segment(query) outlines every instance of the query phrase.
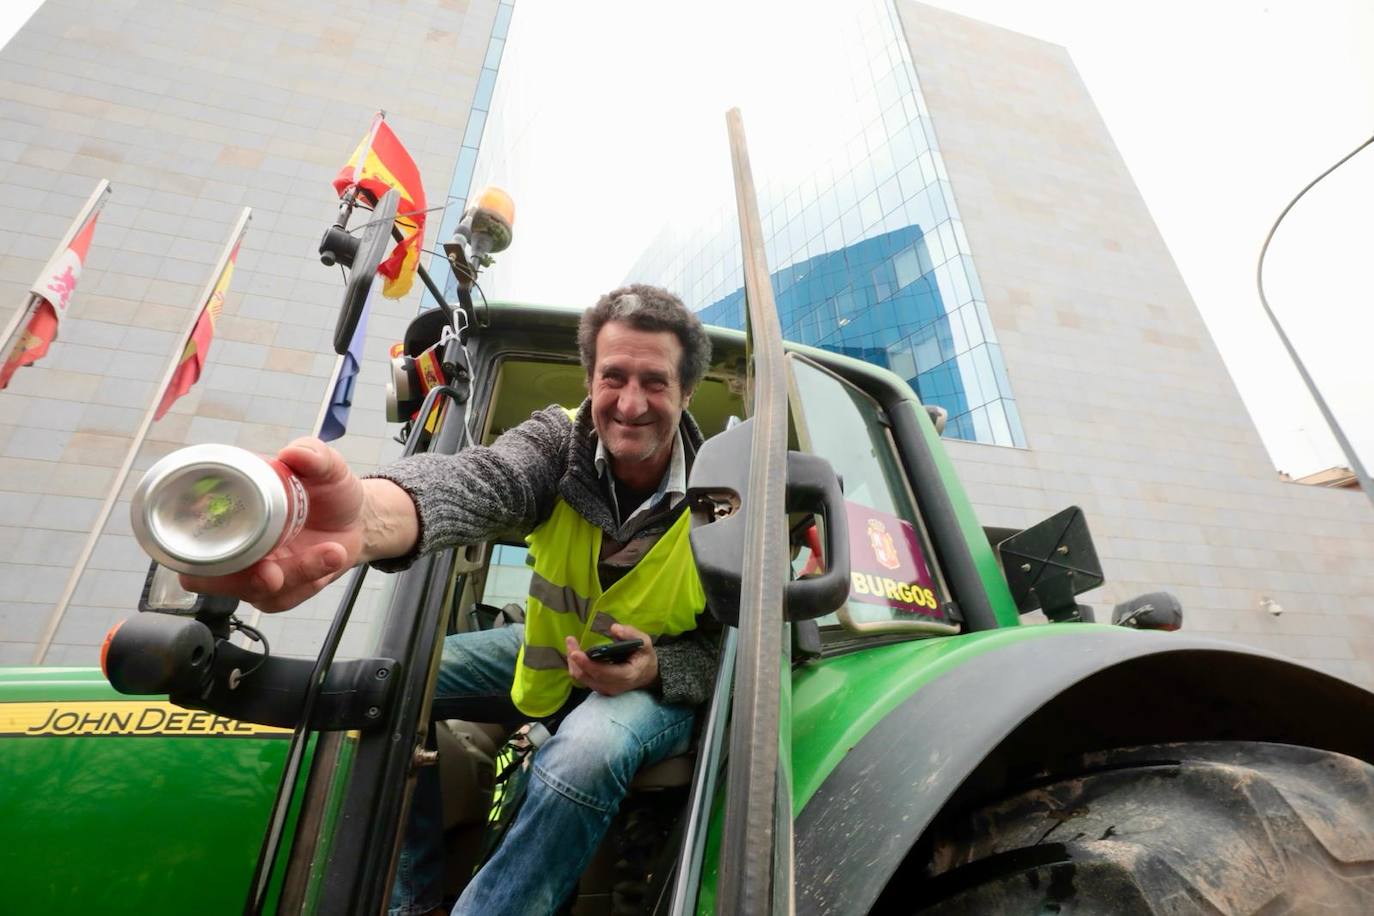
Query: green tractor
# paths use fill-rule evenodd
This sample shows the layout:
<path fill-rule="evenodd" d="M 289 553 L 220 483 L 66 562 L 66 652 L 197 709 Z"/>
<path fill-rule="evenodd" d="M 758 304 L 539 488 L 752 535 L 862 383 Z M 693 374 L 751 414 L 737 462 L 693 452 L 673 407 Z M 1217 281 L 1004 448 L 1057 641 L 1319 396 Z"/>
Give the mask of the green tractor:
<path fill-rule="evenodd" d="M 710 438 L 691 471 L 692 544 L 712 611 L 723 624 L 718 682 L 691 753 L 642 771 L 567 913 L 737 914 L 1374 913 L 1374 694 L 1279 657 L 1177 631 L 1181 611 L 1167 596 L 1150 595 L 1116 608 L 1116 625 L 1097 624 L 1075 597 L 1103 581 L 1082 514 L 1072 508 L 1022 532 L 981 527 L 941 445 L 936 417 L 895 374 L 859 361 L 783 342 L 778 331 L 741 130 L 731 117 L 750 324 L 745 334 L 713 328 L 714 362 L 691 407 Z M 445 788 L 447 878 L 458 888 L 499 836 L 536 737 L 455 721 L 429 729 L 429 705 L 442 635 L 519 614 L 491 606 L 519 544 L 491 543 L 426 557 L 396 577 L 366 658 L 333 658 L 367 570 L 356 570 L 318 660 L 284 658 L 231 642 L 234 607 L 201 595 L 168 614 L 152 574 L 143 607 L 107 644 L 106 670 L 132 696 L 117 692 L 98 669 L 0 669 L 0 814 L 11 838 L 0 850 L 7 913 L 384 913 L 417 770 L 437 765 Z M 490 259 L 473 237 L 453 247 L 460 303 L 421 314 L 407 332 L 406 355 L 441 354 L 445 383 L 396 393 L 398 411 L 409 416 L 407 449 L 447 453 L 492 439 L 545 404 L 581 401 L 573 310 L 472 302 L 473 276 Z M 372 227 L 354 250 L 331 254 L 355 270 L 336 340 L 346 347 L 381 246 Z M 1022 626 L 1022 614 L 1039 610 L 1050 623 Z M 384 197 L 371 221 L 390 229 Z"/>

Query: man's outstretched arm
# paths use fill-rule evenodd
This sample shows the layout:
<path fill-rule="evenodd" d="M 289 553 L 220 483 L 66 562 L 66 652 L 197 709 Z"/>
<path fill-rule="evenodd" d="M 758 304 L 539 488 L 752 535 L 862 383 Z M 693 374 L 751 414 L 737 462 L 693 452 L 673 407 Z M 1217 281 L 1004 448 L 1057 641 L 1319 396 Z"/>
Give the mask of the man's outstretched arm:
<path fill-rule="evenodd" d="M 354 475 L 341 455 L 317 439 L 298 439 L 277 454 L 300 478 L 310 505 L 305 527 L 296 538 L 241 573 L 217 577 L 181 576 L 183 587 L 201 593 L 233 596 L 268 612 L 287 610 L 305 601 L 355 565 L 366 562 L 388 571 L 405 568 L 421 553 L 459 544 L 483 541 L 504 533 L 528 531 L 552 507 L 563 468 L 569 420 L 561 408 L 541 410 L 488 447 L 468 448 L 455 455 L 419 455 L 390 464 L 364 480 Z"/>
<path fill-rule="evenodd" d="M 413 550 L 418 537 L 419 522 L 414 502 L 404 490 L 387 479 L 361 480 L 351 472 L 343 456 L 317 439 L 303 437 L 280 450 L 277 457 L 295 473 L 305 488 L 309 505 L 305 526 L 295 538 L 242 572 L 216 577 L 181 575 L 182 587 L 201 593 L 232 596 L 269 612 L 289 609 L 313 596 L 355 564 L 401 555 Z"/>

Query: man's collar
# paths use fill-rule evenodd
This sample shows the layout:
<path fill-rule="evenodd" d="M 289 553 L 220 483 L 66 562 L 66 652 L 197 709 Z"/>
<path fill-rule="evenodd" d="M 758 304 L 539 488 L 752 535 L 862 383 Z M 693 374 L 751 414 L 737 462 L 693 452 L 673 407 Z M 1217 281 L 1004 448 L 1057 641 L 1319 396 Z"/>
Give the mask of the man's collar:
<path fill-rule="evenodd" d="M 613 537 L 618 526 L 612 504 L 606 493 L 606 484 L 596 465 L 596 436 L 591 416 L 590 397 L 580 405 L 574 417 L 568 445 L 567 464 L 558 486 L 559 494 L 585 518 Z M 704 438 L 700 428 L 689 411 L 683 411 L 678 431 L 684 448 L 684 464 L 688 473 Z"/>
<path fill-rule="evenodd" d="M 686 458 L 682 434 L 679 430 L 674 433 L 673 447 L 667 470 L 653 494 L 624 518 L 621 527 L 622 531 L 631 527 L 633 522 L 665 501 L 675 503 L 686 494 Z M 600 438 L 596 437 L 595 465 L 599 478 L 611 484 L 608 488 L 611 501 L 618 517 L 622 515 L 622 509 L 618 506 L 610 462 L 610 456 Z"/>

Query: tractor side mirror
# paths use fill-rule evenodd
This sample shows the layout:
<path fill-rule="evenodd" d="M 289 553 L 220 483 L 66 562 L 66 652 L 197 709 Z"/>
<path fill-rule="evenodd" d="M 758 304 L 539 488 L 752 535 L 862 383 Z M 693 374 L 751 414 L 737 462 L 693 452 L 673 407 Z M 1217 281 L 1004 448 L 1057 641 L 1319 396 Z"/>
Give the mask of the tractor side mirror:
<path fill-rule="evenodd" d="M 1018 609 L 1024 613 L 1040 608 L 1053 622 L 1084 621 L 1092 619 L 1091 609 L 1077 604 L 1075 595 L 1094 589 L 1104 581 L 1101 567 L 1082 510 L 1075 506 L 1066 509 L 1049 518 L 1002 541 L 998 548 L 1007 582 Z"/>
<path fill-rule="evenodd" d="M 399 205 L 400 195 L 393 189 L 382 196 L 374 208 L 359 240 L 351 255 L 351 267 L 334 334 L 334 350 L 339 355 L 346 354 L 363 311 L 377 270 L 391 242 L 394 221 Z M 327 234 L 322 250 L 331 237 Z"/>
<path fill-rule="evenodd" d="M 929 404 L 924 406 L 928 416 L 934 428 L 937 435 L 943 436 L 946 427 L 948 416 L 948 412 L 945 408 L 935 405 Z"/>
<path fill-rule="evenodd" d="M 1175 596 L 1166 592 L 1155 592 L 1142 595 L 1114 607 L 1112 618 L 1112 624 L 1130 628 L 1167 631 L 1175 631 L 1181 628 L 1183 616 L 1181 604 Z"/>

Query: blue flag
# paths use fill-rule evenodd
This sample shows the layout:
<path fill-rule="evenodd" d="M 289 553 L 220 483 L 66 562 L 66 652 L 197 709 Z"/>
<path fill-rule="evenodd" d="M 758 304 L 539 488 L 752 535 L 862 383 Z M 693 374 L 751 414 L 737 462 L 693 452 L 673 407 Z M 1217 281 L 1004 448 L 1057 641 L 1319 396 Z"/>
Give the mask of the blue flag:
<path fill-rule="evenodd" d="M 366 337 L 366 325 L 373 294 L 379 284 L 374 283 L 357 324 L 347 352 L 342 358 L 342 363 L 328 408 L 325 412 L 318 435 L 322 441 L 332 441 L 344 436 L 353 397 L 356 378 L 359 373 L 363 344 Z"/>

